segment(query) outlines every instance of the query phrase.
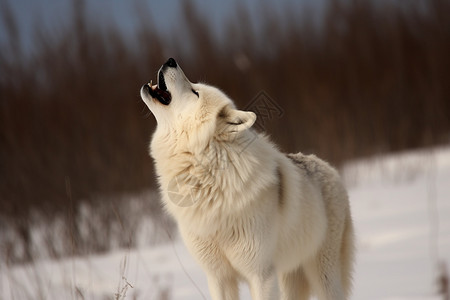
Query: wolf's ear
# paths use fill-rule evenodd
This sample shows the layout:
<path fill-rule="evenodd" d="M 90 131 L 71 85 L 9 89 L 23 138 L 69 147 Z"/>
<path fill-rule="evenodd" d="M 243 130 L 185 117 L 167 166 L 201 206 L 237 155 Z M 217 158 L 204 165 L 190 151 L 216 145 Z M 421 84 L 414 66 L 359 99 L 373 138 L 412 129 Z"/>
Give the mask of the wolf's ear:
<path fill-rule="evenodd" d="M 256 120 L 256 113 L 249 111 L 243 111 L 230 108 L 228 109 L 223 109 L 219 114 L 219 118 L 222 118 L 225 122 L 225 128 L 223 133 L 237 133 L 250 128 L 254 124 Z"/>

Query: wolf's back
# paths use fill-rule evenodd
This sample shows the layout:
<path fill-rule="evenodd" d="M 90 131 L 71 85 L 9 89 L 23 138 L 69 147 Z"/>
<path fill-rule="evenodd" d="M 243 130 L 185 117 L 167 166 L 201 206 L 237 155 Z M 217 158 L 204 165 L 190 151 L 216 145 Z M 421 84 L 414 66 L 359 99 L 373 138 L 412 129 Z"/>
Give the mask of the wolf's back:
<path fill-rule="evenodd" d="M 336 170 L 325 161 L 321 159 L 314 155 L 305 155 L 299 151 L 298 153 L 294 154 L 293 153 L 287 154 L 287 157 L 293 161 L 295 165 L 299 168 L 309 177 L 317 180 L 322 183 L 326 183 L 330 181 L 340 181 L 339 176 Z"/>

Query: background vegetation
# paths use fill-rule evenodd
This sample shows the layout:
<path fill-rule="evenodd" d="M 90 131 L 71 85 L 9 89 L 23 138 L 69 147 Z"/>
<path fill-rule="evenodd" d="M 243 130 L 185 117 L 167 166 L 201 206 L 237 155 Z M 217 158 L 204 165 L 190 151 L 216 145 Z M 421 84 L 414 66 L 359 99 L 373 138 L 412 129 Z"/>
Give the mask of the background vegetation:
<path fill-rule="evenodd" d="M 32 238 L 28 223 L 36 211 L 51 218 L 59 213 L 73 221 L 81 214 L 79 202 L 112 201 L 108 196 L 135 193 L 155 188 L 155 179 L 147 147 L 156 122 L 138 96 L 142 84 L 156 78 L 157 69 L 170 56 L 175 57 L 192 81 L 204 81 L 220 87 L 236 101 L 239 107 L 246 107 L 262 89 L 284 112 L 281 118 L 274 118 L 263 125 L 285 152 L 313 152 L 336 165 L 352 158 L 449 142 L 450 125 L 450 2 L 445 0 L 415 1 L 381 4 L 369 1 L 329 1 L 318 23 L 309 14 L 285 6 L 281 15 L 274 14 L 268 6 L 261 6 L 257 29 L 251 20 L 249 11 L 238 6 L 235 14 L 222 24 L 223 36 L 218 37 L 210 27 L 208 16 L 202 15 L 190 1 L 183 1 L 181 15 L 183 27 L 168 34 L 157 33 L 144 10 L 138 17 L 142 24 L 133 36 L 123 36 L 116 27 L 99 28 L 88 18 L 82 0 L 73 0 L 73 16 L 65 26 L 49 31 L 41 31 L 37 27 L 31 51 L 25 51 L 21 45 L 15 18 L 4 1 L 1 8 L 2 21 L 9 34 L 0 51 L 0 227 L 6 224 L 15 231 L 26 249 Z M 156 204 L 151 210 L 156 216 L 161 212 Z M 26 251 L 17 260 L 32 256 Z"/>

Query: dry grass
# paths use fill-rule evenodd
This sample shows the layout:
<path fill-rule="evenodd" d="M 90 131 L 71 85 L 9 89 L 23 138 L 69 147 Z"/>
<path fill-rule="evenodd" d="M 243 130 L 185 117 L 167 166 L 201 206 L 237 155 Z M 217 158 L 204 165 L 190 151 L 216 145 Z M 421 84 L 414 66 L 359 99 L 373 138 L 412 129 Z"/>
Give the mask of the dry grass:
<path fill-rule="evenodd" d="M 447 265 L 445 261 L 441 261 L 439 267 L 439 275 L 437 281 L 438 289 L 438 293 L 442 298 L 444 300 L 450 300 L 450 286 L 449 281 L 450 277 L 448 272 Z"/>

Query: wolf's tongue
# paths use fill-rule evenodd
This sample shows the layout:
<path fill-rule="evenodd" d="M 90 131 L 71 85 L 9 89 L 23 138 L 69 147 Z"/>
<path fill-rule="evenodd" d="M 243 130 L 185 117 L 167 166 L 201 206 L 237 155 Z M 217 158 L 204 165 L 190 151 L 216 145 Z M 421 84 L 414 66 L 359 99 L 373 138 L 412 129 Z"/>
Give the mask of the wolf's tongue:
<path fill-rule="evenodd" d="M 171 100 L 171 95 L 168 91 L 162 90 L 157 86 L 153 88 L 150 85 L 148 90 L 151 96 L 152 97 L 156 99 L 161 103 L 165 105 L 166 105 L 170 104 Z"/>
<path fill-rule="evenodd" d="M 154 91 L 156 93 L 155 98 L 160 102 L 165 105 L 166 105 L 170 104 L 171 100 L 171 94 L 167 91 L 161 89 L 157 87 Z"/>
<path fill-rule="evenodd" d="M 160 71 L 158 75 L 158 85 L 153 88 L 150 84 L 150 95 L 161 103 L 165 105 L 166 105 L 170 104 L 171 100 L 171 95 L 167 88 L 164 78 L 163 72 Z"/>

